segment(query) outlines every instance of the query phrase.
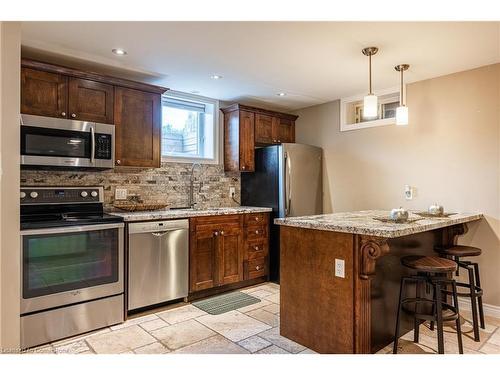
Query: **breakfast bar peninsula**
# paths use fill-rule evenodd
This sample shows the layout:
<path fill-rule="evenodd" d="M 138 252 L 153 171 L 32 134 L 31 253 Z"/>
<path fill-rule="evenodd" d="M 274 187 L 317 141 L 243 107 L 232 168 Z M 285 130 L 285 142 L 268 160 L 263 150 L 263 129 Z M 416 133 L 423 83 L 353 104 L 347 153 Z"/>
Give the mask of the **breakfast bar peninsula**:
<path fill-rule="evenodd" d="M 385 222 L 389 211 L 360 211 L 353 212 L 275 219 L 275 224 L 280 225 L 280 334 L 320 353 L 375 353 L 393 341 L 400 284 L 400 278 L 408 272 L 400 263 L 400 257 L 407 255 L 436 255 L 434 247 L 448 247 L 456 244 L 457 238 L 468 230 L 466 223 L 482 219 L 482 214 L 452 214 L 437 218 L 422 217 L 411 212 L 408 223 Z M 404 334 L 413 328 L 413 321 L 404 316 L 400 333 Z"/>

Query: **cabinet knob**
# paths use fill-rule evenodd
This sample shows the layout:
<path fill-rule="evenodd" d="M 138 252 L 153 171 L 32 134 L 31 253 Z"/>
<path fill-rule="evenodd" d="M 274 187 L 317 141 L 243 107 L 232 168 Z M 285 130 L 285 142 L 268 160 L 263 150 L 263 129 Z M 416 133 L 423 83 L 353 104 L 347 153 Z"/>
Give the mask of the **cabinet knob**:
<path fill-rule="evenodd" d="M 245 170 L 246 168 L 244 164 L 242 167 L 242 170 Z"/>
<path fill-rule="evenodd" d="M 75 113 L 72 113 L 71 116 L 72 118 L 76 118 L 77 117 Z"/>
<path fill-rule="evenodd" d="M 220 231 L 220 234 L 223 235 L 224 235 L 224 231 Z"/>
<path fill-rule="evenodd" d="M 273 143 L 277 143 L 277 140 L 275 139 L 273 139 Z"/>
<path fill-rule="evenodd" d="M 255 230 L 255 234 L 259 234 L 259 230 Z"/>
<path fill-rule="evenodd" d="M 258 266 L 256 266 L 255 269 L 258 270 L 261 268 Z"/>
<path fill-rule="evenodd" d="M 65 117 L 66 116 L 66 112 L 61 112 L 61 116 Z"/>
<path fill-rule="evenodd" d="M 257 252 L 259 249 L 259 247 L 258 246 L 254 246 L 254 248 Z"/>
<path fill-rule="evenodd" d="M 255 217 L 255 221 L 259 221 L 259 217 Z"/>
<path fill-rule="evenodd" d="M 116 160 L 116 164 L 119 165 L 121 164 L 121 161 L 120 160 Z"/>
<path fill-rule="evenodd" d="M 280 141 L 278 138 L 277 143 L 281 143 L 281 139 Z"/>
<path fill-rule="evenodd" d="M 214 233 L 214 236 L 218 236 L 219 234 L 218 230 L 217 232 L 216 230 Z"/>

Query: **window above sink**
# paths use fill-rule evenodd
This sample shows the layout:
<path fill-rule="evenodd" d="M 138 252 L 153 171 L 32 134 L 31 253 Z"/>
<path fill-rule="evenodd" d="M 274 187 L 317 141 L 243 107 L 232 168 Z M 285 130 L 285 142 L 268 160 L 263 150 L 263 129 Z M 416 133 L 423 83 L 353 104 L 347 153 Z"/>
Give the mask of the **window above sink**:
<path fill-rule="evenodd" d="M 162 161 L 171 162 L 184 162 L 188 163 L 195 162 L 209 164 L 217 164 L 219 160 L 219 150 L 218 101 L 214 99 L 172 91 L 162 96 L 162 132 L 161 141 Z"/>

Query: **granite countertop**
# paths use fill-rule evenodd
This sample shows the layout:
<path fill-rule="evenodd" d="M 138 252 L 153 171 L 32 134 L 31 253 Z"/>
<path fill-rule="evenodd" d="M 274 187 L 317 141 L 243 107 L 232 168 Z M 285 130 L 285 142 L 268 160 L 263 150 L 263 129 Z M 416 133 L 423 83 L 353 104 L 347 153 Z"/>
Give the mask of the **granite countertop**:
<path fill-rule="evenodd" d="M 375 220 L 374 217 L 389 217 L 389 211 L 375 210 L 365 211 L 347 212 L 319 215 L 297 217 L 281 218 L 275 219 L 274 223 L 280 225 L 321 230 L 376 236 L 380 237 L 391 238 L 399 237 L 414 234 L 481 219 L 483 215 L 479 213 L 457 213 L 445 218 L 435 218 L 421 217 L 410 211 L 410 219 L 422 219 L 414 222 L 401 224 L 397 223 L 388 223 Z"/>
<path fill-rule="evenodd" d="M 234 214 L 241 214 L 265 212 L 271 212 L 272 208 L 258 207 L 241 206 L 237 207 L 210 208 L 204 209 L 168 209 L 152 211 L 121 212 L 108 212 L 109 214 L 122 217 L 126 221 L 145 221 L 152 220 L 175 219 L 194 217 L 207 216 L 229 215 Z"/>

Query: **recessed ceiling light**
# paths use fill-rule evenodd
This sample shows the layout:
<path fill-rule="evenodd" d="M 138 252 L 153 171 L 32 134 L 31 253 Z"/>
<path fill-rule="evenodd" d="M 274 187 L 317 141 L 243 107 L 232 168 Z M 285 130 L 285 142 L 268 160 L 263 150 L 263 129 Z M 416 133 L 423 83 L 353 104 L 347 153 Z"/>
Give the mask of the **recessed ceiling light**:
<path fill-rule="evenodd" d="M 214 74 L 209 77 L 216 80 L 224 78 L 220 75 Z"/>
<path fill-rule="evenodd" d="M 118 48 L 114 49 L 112 49 L 112 52 L 117 55 L 122 56 L 127 54 L 127 52 L 125 50 Z"/>
<path fill-rule="evenodd" d="M 277 93 L 276 95 L 282 97 L 288 95 L 284 92 L 279 92 L 281 93 Z"/>

